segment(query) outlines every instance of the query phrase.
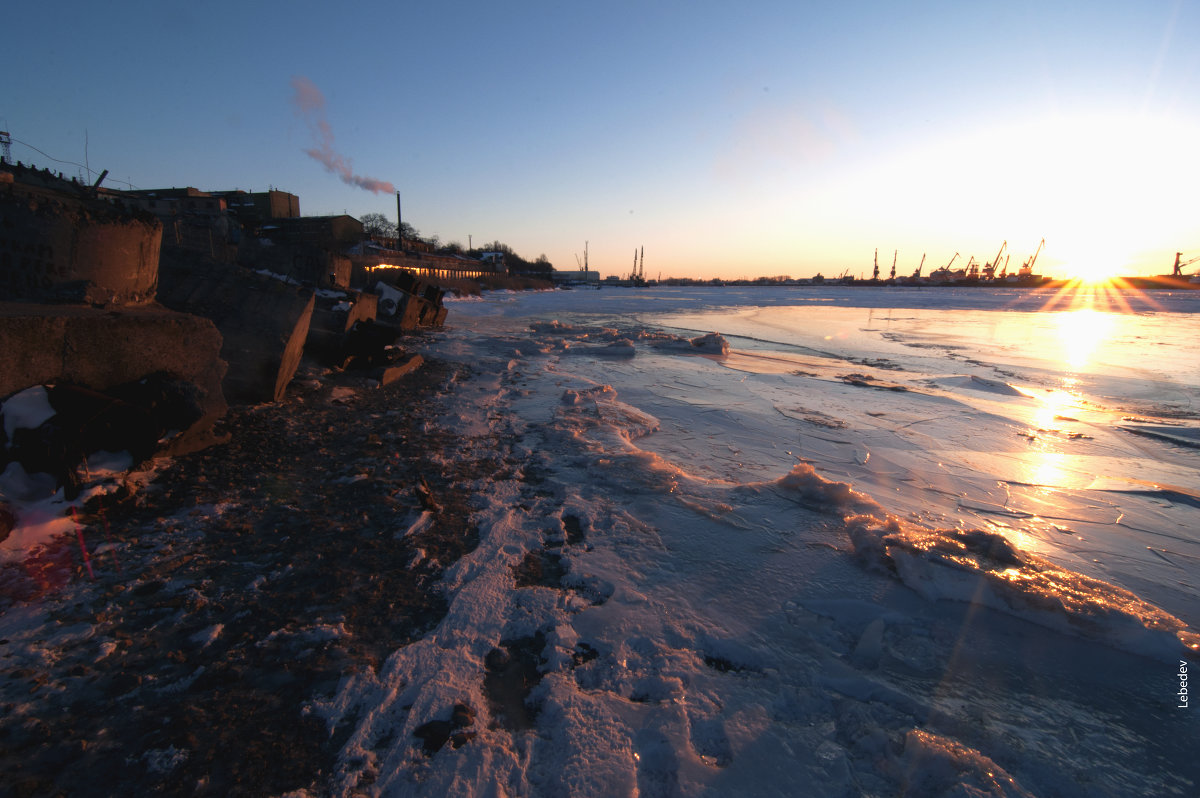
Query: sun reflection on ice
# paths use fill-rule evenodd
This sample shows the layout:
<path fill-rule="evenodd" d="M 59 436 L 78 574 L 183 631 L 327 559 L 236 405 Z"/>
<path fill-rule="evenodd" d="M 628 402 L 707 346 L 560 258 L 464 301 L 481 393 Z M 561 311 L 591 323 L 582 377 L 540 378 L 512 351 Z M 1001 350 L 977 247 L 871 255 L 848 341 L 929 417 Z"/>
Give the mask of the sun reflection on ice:
<path fill-rule="evenodd" d="M 1061 450 L 1062 442 L 1072 437 L 1061 429 L 1064 422 L 1074 421 L 1077 411 L 1082 409 L 1082 401 L 1077 391 L 1077 379 L 1067 377 L 1062 380 L 1062 388 L 1045 393 L 1034 411 L 1032 421 L 1037 429 L 1037 434 L 1033 439 L 1037 444 L 1029 450 L 1029 458 L 1025 461 L 1024 482 L 1049 488 L 1081 487 L 1092 481 L 1086 475 L 1081 473 L 1076 455 Z"/>
<path fill-rule="evenodd" d="M 1076 390 L 1077 381 L 1073 378 L 1065 378 L 1060 389 L 1050 391 L 1040 398 L 1040 402 L 1034 412 L 1033 423 L 1041 430 L 1052 430 L 1062 421 L 1071 419 L 1071 414 L 1081 408 L 1081 400 Z"/>
<path fill-rule="evenodd" d="M 1091 307 L 1080 307 L 1055 314 L 1055 319 L 1059 340 L 1062 350 L 1062 361 L 1076 371 L 1085 371 L 1095 358 L 1097 352 L 1110 337 L 1114 326 L 1114 317 L 1109 313 L 1098 311 Z"/>

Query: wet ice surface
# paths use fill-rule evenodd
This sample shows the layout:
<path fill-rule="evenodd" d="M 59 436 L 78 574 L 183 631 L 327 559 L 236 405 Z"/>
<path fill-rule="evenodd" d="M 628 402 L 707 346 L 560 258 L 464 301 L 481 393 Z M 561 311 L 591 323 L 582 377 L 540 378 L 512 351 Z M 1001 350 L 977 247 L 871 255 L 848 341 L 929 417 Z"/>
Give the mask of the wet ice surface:
<path fill-rule="evenodd" d="M 378 674 L 360 674 L 312 709 L 347 737 L 337 778 L 343 792 L 507 794 L 864 794 L 1108 795 L 1196 793 L 1195 709 L 1178 709 L 1178 666 L 1194 662 L 1200 450 L 1186 444 L 1196 428 L 1198 318 L 1184 301 L 1129 317 L 1070 320 L 1030 312 L 1028 293 L 664 289 L 505 295 L 457 304 L 433 354 L 473 363 L 477 376 L 448 397 L 443 419 L 520 466 L 479 486 L 480 545 L 445 576 L 449 614 L 431 635 L 396 652 Z"/>

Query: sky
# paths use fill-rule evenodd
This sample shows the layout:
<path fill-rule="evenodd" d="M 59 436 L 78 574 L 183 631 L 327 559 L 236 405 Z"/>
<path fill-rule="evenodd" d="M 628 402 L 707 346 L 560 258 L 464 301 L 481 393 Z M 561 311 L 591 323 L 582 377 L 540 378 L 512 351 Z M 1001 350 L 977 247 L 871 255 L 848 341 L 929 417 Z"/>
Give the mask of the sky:
<path fill-rule="evenodd" d="M 425 235 L 466 246 L 501 240 L 529 261 L 543 254 L 559 269 L 575 269 L 583 258 L 603 275 L 627 275 L 640 247 L 647 277 L 870 276 L 876 249 L 882 272 L 911 273 L 924 258 L 925 273 L 952 260 L 990 262 L 1005 241 L 1012 271 L 1046 240 L 1035 270 L 1054 276 L 1169 273 L 1177 251 L 1200 257 L 1200 2 L 741 2 L 362 2 L 40 2 L 8 6 L 0 129 L 11 132 L 13 158 L 73 175 L 108 169 L 112 187 L 283 190 L 298 195 L 303 215 L 384 213 L 394 220 L 398 189 L 405 220 Z"/>

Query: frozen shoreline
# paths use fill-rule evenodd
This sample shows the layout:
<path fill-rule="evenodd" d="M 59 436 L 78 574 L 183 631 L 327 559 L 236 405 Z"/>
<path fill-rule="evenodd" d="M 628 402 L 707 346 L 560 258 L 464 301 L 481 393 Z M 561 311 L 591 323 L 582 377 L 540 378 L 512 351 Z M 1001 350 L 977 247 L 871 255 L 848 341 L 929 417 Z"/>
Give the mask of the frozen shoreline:
<path fill-rule="evenodd" d="M 698 794 L 717 788 L 747 794 L 788 794 L 800 783 L 812 794 L 913 791 L 936 795 L 970 786 L 990 794 L 1087 795 L 1150 790 L 1185 795 L 1198 778 L 1183 743 L 1193 720 L 1172 705 L 1181 623 L 1125 592 L 1014 552 L 1000 538 L 941 531 L 932 542 L 888 528 L 875 516 L 879 504 L 804 467 L 760 469 L 777 414 L 760 430 L 743 394 L 728 392 L 718 347 L 648 330 L 622 314 L 568 312 L 557 324 L 543 312 L 495 316 L 485 302 L 475 329 L 446 335 L 437 354 L 471 363 L 480 378 L 448 402 L 448 424 L 503 444 L 522 467 L 514 478 L 481 489 L 481 546 L 457 565 L 447 586 L 452 597 L 447 620 L 427 638 L 396 653 L 381 673 L 354 678 L 317 711 L 331 723 L 358 723 L 342 755 L 344 790 L 367 781 L 385 793 L 464 791 L 471 793 Z M 537 673 L 523 702 L 535 716 L 530 729 L 512 726 L 494 703 L 487 721 L 477 707 L 494 699 L 486 687 L 494 658 L 519 657 Z M 465 700 L 477 708 L 472 741 L 427 757 L 405 740 Z M 542 563 L 543 583 L 518 581 L 530 562 Z M 501 426 L 478 426 L 480 407 Z M 1032 591 L 1020 583 L 1048 579 Z"/>

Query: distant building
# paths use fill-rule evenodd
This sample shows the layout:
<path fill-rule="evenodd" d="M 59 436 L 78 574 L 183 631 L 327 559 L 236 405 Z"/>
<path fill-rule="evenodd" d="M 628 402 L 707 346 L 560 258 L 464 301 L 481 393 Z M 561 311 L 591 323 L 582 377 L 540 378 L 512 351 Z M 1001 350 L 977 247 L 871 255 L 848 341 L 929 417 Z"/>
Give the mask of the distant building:
<path fill-rule="evenodd" d="M 242 223 L 254 225 L 270 220 L 300 217 L 299 196 L 271 188 L 268 192 L 248 192 L 240 190 L 211 192 L 216 196 L 225 197 L 231 212 L 238 216 Z"/>
<path fill-rule="evenodd" d="M 187 215 L 217 216 L 223 214 L 227 211 L 226 201 L 222 198 L 195 188 L 180 188 L 141 190 L 122 192 L 125 201 L 151 213 L 164 220 Z"/>
<path fill-rule="evenodd" d="M 553 270 L 550 275 L 551 279 L 555 285 L 593 285 L 598 286 L 600 283 L 599 271 L 567 270 Z"/>
<path fill-rule="evenodd" d="M 240 240 L 241 229 L 236 219 L 231 219 L 225 198 L 191 187 L 179 188 L 139 190 L 120 193 L 124 202 L 152 214 L 163 223 L 163 244 L 206 253 L 219 260 L 229 260 L 233 256 L 227 245 L 231 247 Z"/>
<path fill-rule="evenodd" d="M 273 243 L 313 246 L 329 250 L 343 250 L 361 241 L 364 236 L 363 226 L 360 221 L 348 215 L 336 215 L 274 219 L 260 228 L 262 237 L 270 239 Z"/>
<path fill-rule="evenodd" d="M 478 260 L 482 263 L 492 267 L 496 272 L 501 273 L 506 271 L 505 253 L 501 251 L 489 251 L 480 253 Z"/>
<path fill-rule="evenodd" d="M 241 225 L 252 228 L 270 220 L 300 218 L 299 196 L 273 189 L 266 192 L 248 192 L 240 190 L 216 191 L 204 191 L 193 187 L 177 188 L 173 187 L 120 192 L 124 198 L 133 198 L 137 206 L 160 217 L 191 215 L 217 215 L 227 213 L 236 218 Z"/>

